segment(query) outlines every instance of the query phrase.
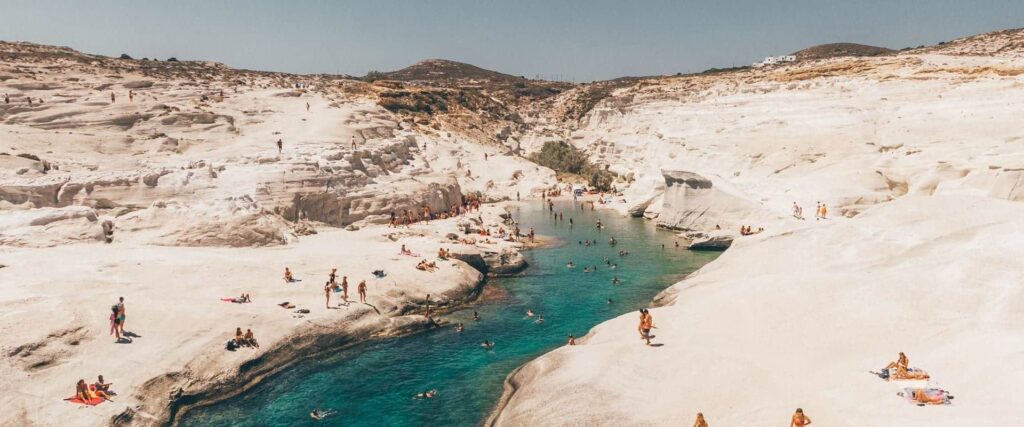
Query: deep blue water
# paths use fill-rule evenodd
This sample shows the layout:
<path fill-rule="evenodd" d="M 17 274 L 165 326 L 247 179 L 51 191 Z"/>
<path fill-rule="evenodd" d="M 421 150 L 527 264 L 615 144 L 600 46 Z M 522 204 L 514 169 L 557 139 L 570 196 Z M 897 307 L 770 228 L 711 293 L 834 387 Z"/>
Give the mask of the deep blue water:
<path fill-rule="evenodd" d="M 481 423 L 501 395 L 503 379 L 516 367 L 566 342 L 568 333 L 580 337 L 599 322 L 646 306 L 658 292 L 713 259 L 718 254 L 674 248 L 674 234 L 654 228 L 648 221 L 620 217 L 611 212 L 586 210 L 570 203 L 556 204 L 555 211 L 564 213 L 564 221 L 555 221 L 540 201 L 514 212 L 524 231 L 533 226 L 538 234 L 560 238 L 560 245 L 524 252 L 531 266 L 523 276 L 489 281 L 486 297 L 466 309 L 442 317 L 451 324 L 463 322 L 466 330 L 459 334 L 452 326 L 398 338 L 377 340 L 304 362 L 263 382 L 238 398 L 189 412 L 180 424 L 187 426 L 290 426 L 295 425 L 416 426 L 425 425 L 470 426 Z M 337 414 L 317 423 L 307 415 L 314 408 L 333 408 Z M 428 400 L 412 399 L 416 393 L 437 388 L 439 396 Z M 525 314 L 529 308 L 546 319 L 542 324 Z M 497 343 L 490 352 L 478 346 L 483 339 Z M 597 240 L 597 244 L 588 248 L 579 244 L 583 239 Z M 583 266 L 596 266 L 597 272 L 583 273 Z M 471 320 L 474 309 L 482 316 L 479 322 Z M 605 256 L 618 268 L 612 269 L 603 261 Z M 598 219 L 606 226 L 602 231 L 594 226 Z M 612 235 L 619 241 L 615 247 L 608 244 Z M 577 266 L 571 269 L 565 266 L 571 259 Z M 618 250 L 630 251 L 627 256 L 619 256 Z M 615 275 L 622 283 L 612 285 Z M 569 227 L 570 216 L 576 225 Z"/>

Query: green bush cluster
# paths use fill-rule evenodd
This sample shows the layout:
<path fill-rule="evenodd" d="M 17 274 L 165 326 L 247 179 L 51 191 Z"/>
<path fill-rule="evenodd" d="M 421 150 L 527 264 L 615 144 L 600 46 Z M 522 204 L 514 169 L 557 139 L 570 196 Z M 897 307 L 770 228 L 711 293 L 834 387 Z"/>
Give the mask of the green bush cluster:
<path fill-rule="evenodd" d="M 530 159 L 538 164 L 560 172 L 578 175 L 586 179 L 589 186 L 600 191 L 610 191 L 616 175 L 612 172 L 591 164 L 584 153 L 573 146 L 563 141 L 546 141 L 539 152 L 531 154 Z"/>

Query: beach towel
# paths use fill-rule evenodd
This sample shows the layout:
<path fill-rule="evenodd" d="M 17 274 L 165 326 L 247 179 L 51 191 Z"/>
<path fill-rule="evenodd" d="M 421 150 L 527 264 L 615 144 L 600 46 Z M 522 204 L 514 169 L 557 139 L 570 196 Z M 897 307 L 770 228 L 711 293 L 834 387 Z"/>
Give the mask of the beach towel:
<path fill-rule="evenodd" d="M 289 309 L 295 308 L 295 305 L 292 304 L 288 302 L 284 302 L 279 304 L 278 305 L 284 308 Z"/>
<path fill-rule="evenodd" d="M 929 374 L 925 371 L 915 368 L 910 368 L 905 373 L 898 371 L 900 370 L 890 371 L 889 381 L 897 380 L 926 380 L 930 378 Z"/>
<path fill-rule="evenodd" d="M 63 400 L 73 403 L 82 404 L 90 406 L 94 406 L 101 403 L 105 400 L 99 397 L 95 397 L 88 401 L 84 401 L 76 395 Z"/>
<path fill-rule="evenodd" d="M 403 255 L 413 257 L 419 257 L 420 255 L 416 253 L 408 252 L 410 253 L 399 253 L 399 255 Z"/>
<path fill-rule="evenodd" d="M 902 396 L 911 403 L 921 406 L 928 405 L 941 405 L 950 404 L 951 395 L 945 390 L 933 388 L 904 388 Z"/>

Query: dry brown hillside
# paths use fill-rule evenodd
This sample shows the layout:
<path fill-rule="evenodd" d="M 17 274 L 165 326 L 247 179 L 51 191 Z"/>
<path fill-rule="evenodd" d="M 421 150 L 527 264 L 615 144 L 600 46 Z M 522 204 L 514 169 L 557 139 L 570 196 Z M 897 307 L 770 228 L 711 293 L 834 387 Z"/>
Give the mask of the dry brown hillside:
<path fill-rule="evenodd" d="M 896 51 L 887 48 L 853 43 L 832 43 L 814 46 L 792 53 L 800 60 L 812 60 L 848 56 L 877 56 L 891 54 Z"/>

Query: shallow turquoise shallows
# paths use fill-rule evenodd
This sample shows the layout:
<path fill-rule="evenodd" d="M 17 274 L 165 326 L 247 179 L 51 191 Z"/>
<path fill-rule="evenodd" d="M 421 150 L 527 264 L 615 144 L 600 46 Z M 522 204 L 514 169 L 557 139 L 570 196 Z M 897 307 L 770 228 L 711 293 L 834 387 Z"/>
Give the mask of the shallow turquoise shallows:
<path fill-rule="evenodd" d="M 273 377 L 238 398 L 190 412 L 181 423 L 186 426 L 281 426 L 306 425 L 387 426 L 471 426 L 481 424 L 500 396 L 504 378 L 516 367 L 566 342 L 569 333 L 579 337 L 600 322 L 646 306 L 658 292 L 715 258 L 716 254 L 675 248 L 674 234 L 654 228 L 650 222 L 618 216 L 611 212 L 586 210 L 570 203 L 556 204 L 554 211 L 563 213 L 564 221 L 554 221 L 540 201 L 513 212 L 525 231 L 533 225 L 537 233 L 561 239 L 557 246 L 524 252 L 531 266 L 523 276 L 491 281 L 485 294 L 497 296 L 483 298 L 471 307 L 442 317 L 451 324 L 463 322 L 466 330 L 460 334 L 450 326 L 400 338 L 372 341 L 332 355 L 319 356 Z M 312 420 L 308 414 L 315 408 L 335 410 L 336 414 L 320 422 Z M 413 399 L 416 393 L 437 388 L 439 396 L 427 400 Z M 525 314 L 530 309 L 545 318 L 543 324 Z M 496 343 L 489 352 L 478 345 L 484 339 Z M 597 245 L 586 247 L 578 242 L 597 239 Z M 584 266 L 597 266 L 597 272 L 583 273 Z M 598 219 L 606 226 L 602 231 L 594 227 Z M 474 309 L 481 317 L 480 321 L 471 320 Z M 619 244 L 612 246 L 608 242 L 613 235 Z M 565 267 L 570 260 L 576 268 Z M 622 283 L 611 283 L 616 276 Z M 619 250 L 630 252 L 620 257 Z"/>

